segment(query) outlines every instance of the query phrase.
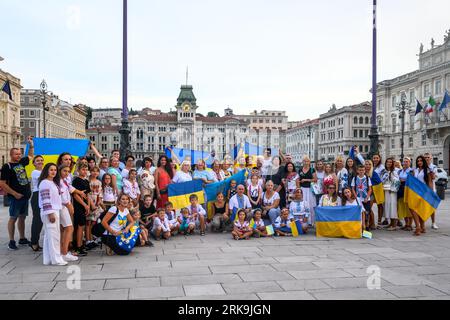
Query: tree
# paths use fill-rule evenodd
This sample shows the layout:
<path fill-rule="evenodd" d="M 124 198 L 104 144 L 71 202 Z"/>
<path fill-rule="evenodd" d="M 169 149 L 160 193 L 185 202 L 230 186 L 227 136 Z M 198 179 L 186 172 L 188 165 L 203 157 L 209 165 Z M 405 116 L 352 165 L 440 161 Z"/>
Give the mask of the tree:
<path fill-rule="evenodd" d="M 218 116 L 220 115 L 215 112 L 208 112 L 207 117 L 220 117 Z"/>

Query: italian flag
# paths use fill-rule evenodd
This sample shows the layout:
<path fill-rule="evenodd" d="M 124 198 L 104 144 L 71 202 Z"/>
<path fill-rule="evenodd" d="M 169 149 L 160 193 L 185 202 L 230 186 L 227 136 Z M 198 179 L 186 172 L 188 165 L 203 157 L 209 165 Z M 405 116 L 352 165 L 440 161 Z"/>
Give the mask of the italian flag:
<path fill-rule="evenodd" d="M 425 113 L 427 114 L 432 113 L 436 104 L 436 103 L 433 97 L 431 95 L 430 97 L 427 104 L 425 108 Z"/>

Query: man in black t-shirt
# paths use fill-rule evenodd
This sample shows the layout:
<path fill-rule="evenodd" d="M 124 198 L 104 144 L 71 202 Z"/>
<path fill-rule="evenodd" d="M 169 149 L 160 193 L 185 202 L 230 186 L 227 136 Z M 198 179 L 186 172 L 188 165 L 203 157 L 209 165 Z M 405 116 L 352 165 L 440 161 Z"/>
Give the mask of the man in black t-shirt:
<path fill-rule="evenodd" d="M 34 153 L 34 146 L 32 138 L 28 136 L 29 149 L 28 156 L 22 158 L 22 153 L 20 149 L 16 148 L 12 148 L 10 151 L 10 155 L 11 161 L 3 166 L 1 170 L 0 185 L 7 195 L 10 204 L 9 211 L 10 218 L 8 222 L 8 231 L 10 240 L 8 246 L 9 250 L 18 250 L 14 238 L 16 221 L 18 221 L 18 228 L 20 237 L 19 244 L 24 245 L 29 245 L 30 243 L 25 237 L 25 220 L 28 215 L 28 205 L 31 194 L 31 187 L 26 173 L 25 168 L 33 159 Z"/>

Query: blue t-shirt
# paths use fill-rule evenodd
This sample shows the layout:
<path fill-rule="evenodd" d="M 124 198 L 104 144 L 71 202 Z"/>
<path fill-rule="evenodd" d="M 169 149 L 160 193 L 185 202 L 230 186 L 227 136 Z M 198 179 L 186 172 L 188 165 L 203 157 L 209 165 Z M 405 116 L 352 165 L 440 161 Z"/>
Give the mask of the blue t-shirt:
<path fill-rule="evenodd" d="M 209 171 L 205 170 L 199 171 L 200 170 L 195 170 L 193 175 L 193 179 L 201 179 L 206 178 L 206 180 L 214 180 L 214 179 Z"/>

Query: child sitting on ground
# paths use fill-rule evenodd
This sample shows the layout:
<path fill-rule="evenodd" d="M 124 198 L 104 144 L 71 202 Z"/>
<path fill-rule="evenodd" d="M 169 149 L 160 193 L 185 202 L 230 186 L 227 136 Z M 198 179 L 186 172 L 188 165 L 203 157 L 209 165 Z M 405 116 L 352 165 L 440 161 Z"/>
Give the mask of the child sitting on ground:
<path fill-rule="evenodd" d="M 146 229 L 145 224 L 141 219 L 141 214 L 139 210 L 135 210 L 132 214 L 132 216 L 135 222 L 135 227 L 139 228 L 141 229 L 141 233 L 139 235 L 140 242 L 140 246 L 144 246 L 146 245 L 152 248 L 153 244 L 149 239 L 148 235 L 149 236 L 147 228 Z"/>
<path fill-rule="evenodd" d="M 192 219 L 188 208 L 182 208 L 181 211 L 181 216 L 177 218 L 180 225 L 179 230 L 179 232 L 185 235 L 189 235 L 193 234 L 195 227 L 195 223 Z"/>
<path fill-rule="evenodd" d="M 246 220 L 246 213 L 244 209 L 240 209 L 237 213 L 238 218 L 234 223 L 234 229 L 232 232 L 232 234 L 235 240 L 240 240 L 244 239 L 249 240 L 250 236 L 254 233 L 253 232 L 250 228 L 249 222 L 247 221 Z"/>
<path fill-rule="evenodd" d="M 198 196 L 195 194 L 191 194 L 189 198 L 191 204 L 188 208 L 192 217 L 193 221 L 194 221 L 197 228 L 200 228 L 200 235 L 203 236 L 205 235 L 206 225 L 206 212 L 201 205 L 198 204 Z"/>
<path fill-rule="evenodd" d="M 268 235 L 264 222 L 262 218 L 262 210 L 260 209 L 256 209 L 255 211 L 254 209 L 254 214 L 253 218 L 254 222 L 253 229 L 253 236 L 258 238 L 261 237 L 267 237 Z"/>
<path fill-rule="evenodd" d="M 179 231 L 180 224 L 179 223 L 176 217 L 176 213 L 171 202 L 167 202 L 165 206 L 165 210 L 166 216 L 169 222 L 169 225 L 171 232 L 172 235 Z"/>
<path fill-rule="evenodd" d="M 154 219 L 152 231 L 151 232 L 154 237 L 156 241 L 158 241 L 162 238 L 168 240 L 171 236 L 170 228 L 168 220 L 166 217 L 165 209 L 158 209 L 157 212 L 157 217 Z"/>
<path fill-rule="evenodd" d="M 289 209 L 285 208 L 281 210 L 281 212 L 280 216 L 276 218 L 275 223 L 275 229 L 276 235 L 281 236 L 292 236 L 292 231 L 290 227 L 290 221 L 294 221 L 294 217 L 289 214 Z"/>

